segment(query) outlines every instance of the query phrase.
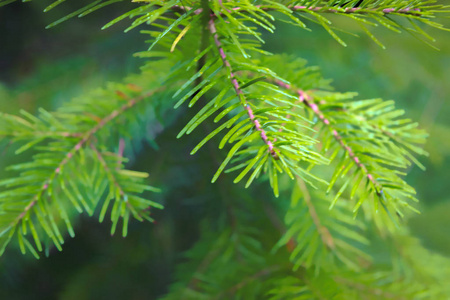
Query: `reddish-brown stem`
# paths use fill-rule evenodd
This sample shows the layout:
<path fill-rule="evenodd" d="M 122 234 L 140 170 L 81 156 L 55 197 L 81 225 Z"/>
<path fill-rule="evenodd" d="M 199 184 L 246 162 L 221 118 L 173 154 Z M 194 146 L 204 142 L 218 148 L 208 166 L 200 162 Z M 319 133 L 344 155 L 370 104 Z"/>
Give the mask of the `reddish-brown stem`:
<path fill-rule="evenodd" d="M 118 155 L 121 157 L 123 157 L 123 155 L 125 147 L 125 140 L 122 138 L 120 138 L 119 143 Z"/>

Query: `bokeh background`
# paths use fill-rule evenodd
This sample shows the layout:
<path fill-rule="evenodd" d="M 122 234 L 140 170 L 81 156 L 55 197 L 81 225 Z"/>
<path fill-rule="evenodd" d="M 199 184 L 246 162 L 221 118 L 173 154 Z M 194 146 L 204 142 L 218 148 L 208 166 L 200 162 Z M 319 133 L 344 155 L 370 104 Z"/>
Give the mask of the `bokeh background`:
<path fill-rule="evenodd" d="M 50 257 L 37 260 L 29 256 L 23 256 L 12 246 L 0 260 L 0 299 L 155 299 L 166 292 L 168 284 L 173 281 L 174 266 L 180 259 L 180 252 L 189 248 L 198 236 L 198 214 L 205 207 L 201 205 L 217 192 L 202 174 L 206 167 L 201 158 L 187 155 L 193 146 L 188 143 L 181 145 L 173 138 L 181 127 L 176 122 L 158 137 L 157 143 L 164 146 L 160 152 L 146 144 L 134 160 L 140 163 L 135 168 L 142 170 L 164 170 L 164 178 L 155 179 L 166 184 L 160 197 L 166 200 L 166 209 L 155 216 L 158 221 L 156 225 L 132 222 L 127 239 L 109 235 L 109 224 L 98 224 L 97 219 L 81 216 L 77 223 L 77 237 L 66 241 L 63 252 L 52 252 Z M 266 49 L 273 52 L 284 52 L 306 58 L 310 64 L 320 67 L 325 78 L 332 78 L 336 91 L 358 91 L 361 98 L 373 98 L 394 99 L 399 107 L 407 110 L 407 115 L 421 124 L 430 134 L 426 149 L 431 155 L 420 159 L 427 168 L 425 172 L 417 168 L 410 169 L 406 180 L 417 189 L 421 214 L 413 216 L 406 221 L 411 230 L 428 248 L 450 258 L 450 85 L 450 33 L 431 29 L 427 31 L 436 38 L 437 51 L 406 33 L 398 34 L 378 27 L 372 31 L 388 48 L 383 50 L 366 36 L 354 23 L 335 17 L 333 21 L 340 27 L 359 34 L 359 38 L 345 34 L 340 34 L 349 47 L 342 47 L 321 28 L 310 23 L 311 32 L 292 28 L 280 22 L 275 36 L 266 35 L 267 40 Z M 27 3 L 14 3 L 0 8 L 0 112 L 16 113 L 21 109 L 35 114 L 40 106 L 52 110 L 71 98 L 103 85 L 109 81 L 118 81 L 128 74 L 138 72 L 142 62 L 132 54 L 146 48 L 144 37 L 136 29 L 124 35 L 125 22 L 104 31 L 99 30 L 103 25 L 134 5 L 122 3 L 105 8 L 82 19 L 74 18 L 46 31 L 45 26 L 90 1 L 70 1 L 47 14 L 41 13 L 48 1 L 34 1 Z M 0 179 L 8 175 L 3 170 L 5 165 L 27 158 L 7 156 L 4 151 L 0 156 Z M 449 26 L 448 18 L 440 21 Z"/>

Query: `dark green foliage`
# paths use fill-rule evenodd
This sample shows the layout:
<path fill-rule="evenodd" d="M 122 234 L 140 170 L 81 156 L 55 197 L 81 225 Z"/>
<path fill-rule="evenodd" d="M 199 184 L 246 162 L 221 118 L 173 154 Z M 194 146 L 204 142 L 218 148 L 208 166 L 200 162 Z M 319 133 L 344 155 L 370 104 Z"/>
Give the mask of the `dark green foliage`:
<path fill-rule="evenodd" d="M 415 209 L 415 190 L 403 180 L 412 164 L 423 168 L 416 155 L 428 155 L 423 148 L 427 134 L 390 101 L 379 99 L 359 99 L 355 92 L 336 93 L 315 67 L 308 67 L 305 61 L 292 56 L 270 53 L 263 48 L 263 31 L 274 33 L 276 20 L 309 30 L 310 22 L 320 24 L 338 43 L 347 46 L 327 17 L 336 15 L 352 19 L 380 46 L 385 47 L 366 27 L 380 25 L 397 32 L 404 30 L 433 42 L 423 27 L 445 28 L 433 20 L 438 13 L 446 14 L 448 7 L 429 1 L 356 0 L 346 1 L 150 1 L 142 0 L 136 7 L 104 25 L 104 29 L 131 18 L 125 33 L 138 27 L 149 40 L 149 49 L 135 54 L 147 60 L 139 74 L 66 102 L 55 113 L 40 109 L 37 117 L 23 110 L 19 116 L 0 112 L 0 137 L 16 146 L 15 155 L 32 152 L 31 161 L 12 164 L 6 169 L 17 174 L 0 181 L 0 255 L 14 242 L 23 253 L 29 252 L 38 258 L 41 251 L 48 253 L 53 246 L 60 251 L 67 235 L 74 236 L 76 215 L 85 212 L 90 216 L 97 215 L 101 223 L 107 215 L 111 222 L 111 236 L 118 230 L 126 237 L 131 219 L 154 221 L 150 214 L 163 205 L 153 200 L 159 190 L 146 179 L 149 174 L 128 169 L 124 153 L 133 158 L 143 140 L 157 148 L 155 137 L 175 120 L 173 107 L 189 118 L 177 135 L 180 145 L 191 136 L 197 141 L 190 154 L 210 150 L 214 158 L 204 175 L 219 186 L 221 200 L 213 212 L 205 213 L 199 241 L 185 254 L 185 263 L 179 264 L 177 280 L 163 299 L 362 299 L 396 298 L 401 299 L 444 299 L 450 295 L 443 282 L 449 275 L 449 261 L 426 251 L 403 227 L 402 218 Z M 94 1 L 47 26 L 52 27 L 74 16 L 82 17 L 117 1 Z M 375 246 L 379 244 L 393 248 L 389 263 L 379 258 Z M 226 195 L 230 181 L 251 191 Z M 267 191 L 269 187 L 275 197 L 259 199 L 260 189 Z M 65 1 L 56 1 L 44 10 L 49 11 Z M 415 259 L 418 255 L 431 262 L 424 264 Z M 14 1 L 0 1 L 1 6 Z"/>

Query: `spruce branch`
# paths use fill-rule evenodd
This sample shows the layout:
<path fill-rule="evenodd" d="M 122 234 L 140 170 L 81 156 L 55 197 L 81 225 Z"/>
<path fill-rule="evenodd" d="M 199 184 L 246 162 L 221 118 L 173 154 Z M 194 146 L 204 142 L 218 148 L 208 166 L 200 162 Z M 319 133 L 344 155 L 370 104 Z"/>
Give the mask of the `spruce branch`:
<path fill-rule="evenodd" d="M 178 138 L 185 134 L 189 134 L 209 117 L 217 112 L 214 123 L 223 119 L 229 114 L 231 118 L 214 130 L 195 147 L 191 153 L 195 153 L 207 142 L 221 132 L 226 132 L 219 145 L 220 150 L 228 143 L 235 143 L 213 177 L 214 183 L 228 164 L 235 162 L 235 166 L 225 171 L 244 169 L 236 178 L 234 182 L 238 182 L 250 173 L 250 177 L 247 182 L 248 187 L 263 171 L 269 173 L 269 179 L 275 195 L 278 195 L 278 173 L 286 172 L 290 177 L 294 178 L 293 172 L 297 172 L 303 178 L 311 175 L 298 165 L 301 160 L 314 161 L 319 164 L 327 162 L 320 156 L 306 147 L 317 142 L 309 136 L 298 131 L 292 130 L 287 134 L 277 137 L 278 131 L 287 112 L 287 107 L 280 107 L 266 100 L 266 96 L 259 91 L 253 93 L 253 86 L 263 85 L 261 79 L 266 76 L 282 80 L 279 76 L 267 68 L 258 65 L 250 58 L 249 53 L 259 53 L 259 43 L 252 43 L 243 39 L 241 44 L 238 37 L 241 33 L 230 31 L 225 20 L 219 17 L 216 21 L 222 23 L 219 30 L 214 18 L 209 18 L 208 28 L 213 42 L 213 47 L 208 47 L 187 62 L 184 70 L 189 70 L 193 64 L 204 63 L 200 70 L 190 77 L 182 87 L 174 94 L 174 98 L 180 98 L 176 104 L 175 109 L 190 99 L 189 107 L 193 106 L 208 92 L 217 93 L 188 123 L 180 132 Z M 245 34 L 260 40 L 260 34 L 250 27 L 244 24 L 246 18 L 240 17 L 226 16 L 231 23 L 242 25 Z M 253 70 L 263 76 L 255 80 L 248 80 L 237 77 L 237 70 Z M 307 127 L 301 122 L 307 120 L 300 115 L 296 115 L 294 120 L 290 121 L 292 126 Z M 268 90 L 278 90 L 273 86 L 266 85 L 261 87 Z M 255 140 L 258 137 L 264 146 L 258 146 Z M 310 179 L 321 180 L 311 176 L 307 182 L 311 183 Z M 286 97 L 286 93 L 279 92 L 281 97 Z M 279 150 L 274 141 L 282 146 Z M 239 57 L 236 53 L 241 53 L 243 57 Z M 271 105 L 260 105 L 266 102 Z M 194 87 L 189 90 L 193 82 Z M 231 91 L 235 95 L 228 95 Z"/>
<path fill-rule="evenodd" d="M 382 14 L 386 15 L 391 14 L 399 14 L 414 15 L 421 16 L 421 8 L 411 8 L 409 7 L 401 9 L 391 8 L 375 8 L 367 9 L 360 7 L 319 6 L 290 5 L 284 5 L 280 3 L 269 3 L 264 5 L 254 5 L 255 8 L 260 9 L 267 12 L 280 10 L 281 6 L 293 12 L 302 12 L 309 11 L 323 13 L 333 13 L 356 14 Z M 175 5 L 171 9 L 180 12 L 184 12 L 193 10 L 195 14 L 203 14 L 203 8 L 193 9 L 192 7 Z M 226 7 L 219 1 L 220 5 L 229 12 L 248 12 L 248 9 L 244 7 Z M 215 16 L 215 14 L 211 14 L 211 16 Z"/>
<path fill-rule="evenodd" d="M 134 218 L 142 222 L 145 219 L 152 221 L 149 217 L 147 211 L 139 211 L 127 200 L 133 196 L 125 191 L 125 187 L 123 187 L 118 176 L 120 176 L 120 165 L 118 164 L 115 169 L 110 168 L 104 156 L 93 144 L 89 145 L 96 155 L 102 166 L 110 182 L 115 188 L 118 192 L 118 195 L 116 195 L 116 199 L 123 199 L 128 211 L 130 211 Z M 128 222 L 129 214 L 126 214 L 123 216 L 124 220 L 124 224 L 122 232 L 122 236 L 125 237 L 127 234 Z M 113 219 L 114 225 L 111 230 L 111 234 L 114 234 L 116 221 L 115 223 Z M 119 149 L 119 158 L 121 157 Z M 102 221 L 102 215 L 99 220 Z"/>
<path fill-rule="evenodd" d="M 139 97 L 131 100 L 126 104 L 117 110 L 115 110 L 110 114 L 104 118 L 100 119 L 97 125 L 87 132 L 81 138 L 66 155 L 66 157 L 59 163 L 57 167 L 48 179 L 44 183 L 40 191 L 26 207 L 24 211 L 11 223 L 11 227 L 13 227 L 18 224 L 18 223 L 35 204 L 40 200 L 42 196 L 47 190 L 49 186 L 61 172 L 64 167 L 77 152 L 100 130 L 107 124 L 119 116 L 127 110 L 131 108 L 141 101 L 153 95 L 155 91 L 145 93 Z"/>
<path fill-rule="evenodd" d="M 298 94 L 300 103 L 304 104 L 323 125 L 323 128 L 327 128 L 330 134 L 346 154 L 337 167 L 330 182 L 328 192 L 334 186 L 338 178 L 346 175 L 350 168 L 355 166 L 361 171 L 355 173 L 355 182 L 351 191 L 351 199 L 355 194 L 364 176 L 370 184 L 371 189 L 389 215 L 389 210 L 388 206 L 392 205 L 394 211 L 403 216 L 402 207 L 406 206 L 412 209 L 401 197 L 415 201 L 414 190 L 398 177 L 396 168 L 406 168 L 411 160 L 421 166 L 409 151 L 413 151 L 417 154 L 426 154 L 412 143 L 424 142 L 420 137 L 424 133 L 420 131 L 408 132 L 402 132 L 404 127 L 405 131 L 415 130 L 415 124 L 410 124 L 409 119 L 401 120 L 395 119 L 403 113 L 394 109 L 389 102 L 374 102 L 377 107 L 388 107 L 383 111 L 378 112 L 375 116 L 371 115 L 371 110 L 366 109 L 364 114 L 356 115 L 359 111 L 349 111 L 347 107 L 353 107 L 347 102 L 338 104 L 338 111 L 335 110 L 337 103 L 329 102 L 325 100 L 313 101 L 311 94 L 280 81 L 276 81 L 277 85 Z M 341 123 L 340 118 L 345 122 L 355 119 L 352 123 L 355 128 L 355 134 L 360 135 L 363 131 L 374 132 L 380 141 L 369 144 L 362 137 L 360 142 L 354 138 L 349 139 L 342 134 L 349 135 L 348 125 L 343 129 L 334 126 Z M 332 202 L 332 208 L 352 179 L 349 177 L 342 186 Z M 389 154 L 380 155 L 389 147 L 397 152 L 397 159 L 391 158 Z M 362 196 L 354 207 L 356 212 L 367 196 Z M 394 127 L 393 132 L 397 133 L 399 137 L 383 128 L 379 124 L 386 128 Z M 360 107 L 364 103 L 364 107 L 373 102 L 354 102 Z M 320 106 L 333 109 L 325 113 L 321 110 Z M 372 148 L 371 153 L 367 154 L 369 147 Z M 383 164 L 394 169 L 384 168 Z M 369 171 L 368 162 L 372 165 Z M 402 135 L 407 140 L 401 140 Z M 348 115 L 341 115 L 344 111 Z M 403 158 L 400 163 L 398 157 Z M 324 150 L 329 150 L 327 145 Z M 331 156 L 334 157 L 337 152 Z"/>
<path fill-rule="evenodd" d="M 172 285 L 169 293 L 162 299 L 194 299 L 199 298 L 222 299 L 231 295 L 238 297 L 246 294 L 245 288 L 259 287 L 257 278 L 262 279 L 279 270 L 280 266 L 271 263 L 263 256 L 262 232 L 248 228 L 249 222 L 255 222 L 255 218 L 245 213 L 247 209 L 237 207 L 235 217 L 235 228 L 232 229 L 228 226 L 219 225 L 219 229 L 214 229 L 209 226 L 202 226 L 201 236 L 199 241 L 193 248 L 186 252 L 185 257 L 190 258 L 180 265 L 177 271 L 179 281 Z M 222 211 L 221 216 L 227 215 L 227 211 Z M 261 218 L 257 217 L 258 223 Z"/>
<path fill-rule="evenodd" d="M 265 4 L 249 4 L 243 5 L 242 2 L 228 1 L 222 4 L 221 2 L 211 15 L 212 18 L 232 18 L 233 15 L 241 16 L 272 33 L 275 29 L 272 24 L 260 16 L 264 15 L 272 19 L 270 12 L 279 12 L 285 15 L 290 19 L 294 21 L 293 25 L 306 29 L 307 25 L 299 19 L 307 19 L 320 25 L 329 32 L 332 37 L 345 47 L 346 43 L 335 33 L 336 28 L 330 26 L 331 22 L 321 14 L 334 14 L 348 17 L 357 22 L 358 24 L 372 40 L 383 48 L 386 47 L 367 29 L 366 25 L 375 26 L 380 25 L 390 30 L 397 32 L 403 29 L 409 32 L 414 36 L 418 38 L 422 36 L 429 40 L 434 41 L 426 32 L 413 22 L 415 21 L 420 22 L 439 29 L 447 30 L 443 25 L 430 20 L 438 14 L 447 12 L 448 7 L 443 5 L 437 5 L 433 6 L 428 4 L 418 3 L 411 1 L 404 1 L 400 3 L 392 3 L 392 1 L 366 1 L 359 3 L 350 1 L 346 4 L 342 5 L 333 1 L 327 1 L 311 3 L 307 5 L 299 5 L 298 1 L 287 3 L 281 3 L 270 1 L 263 1 Z M 181 13 L 192 12 L 198 15 L 203 15 L 203 8 L 176 5 L 171 9 Z M 412 27 L 406 27 L 391 19 L 390 16 L 397 16 L 409 20 Z M 424 40 L 421 40 L 434 48 L 436 47 Z"/>
<path fill-rule="evenodd" d="M 214 39 L 215 44 L 220 54 L 220 56 L 224 65 L 227 69 L 229 74 L 229 78 L 233 86 L 235 92 L 241 103 L 246 110 L 248 115 L 255 127 L 257 131 L 259 131 L 262 139 L 267 146 L 270 154 L 273 158 L 278 159 L 278 156 L 275 149 L 273 144 L 267 136 L 266 131 L 262 128 L 258 119 L 256 118 L 252 109 L 248 103 L 242 90 L 240 89 L 239 84 L 234 74 L 230 63 L 227 59 L 226 53 L 224 51 L 218 35 L 216 27 L 213 19 L 211 18 L 209 22 L 209 29 Z"/>
<path fill-rule="evenodd" d="M 372 174 L 368 172 L 367 168 L 364 163 L 362 163 L 351 147 L 346 144 L 343 138 L 324 115 L 321 111 L 318 104 L 314 103 L 312 97 L 304 91 L 300 89 L 296 89 L 291 87 L 291 85 L 278 81 L 275 83 L 288 90 L 296 91 L 299 97 L 299 102 L 305 104 L 305 106 L 309 108 L 318 119 L 322 121 L 325 126 L 331 131 L 333 136 L 342 148 L 350 157 L 354 162 L 359 169 L 363 172 L 367 179 L 372 185 L 376 194 L 381 197 L 383 190 L 380 184 L 376 180 Z M 335 204 L 333 203 L 331 207 Z"/>
<path fill-rule="evenodd" d="M 384 290 L 380 288 L 375 288 L 371 286 L 365 285 L 362 283 L 358 282 L 354 282 L 348 279 L 339 277 L 334 277 L 334 280 L 338 283 L 348 287 L 352 290 L 357 290 L 362 294 L 367 295 L 371 295 L 371 297 L 378 297 L 376 298 L 382 297 L 382 299 L 393 299 L 404 300 L 409 299 L 402 296 L 404 292 L 405 291 L 399 291 L 396 293 L 392 293 L 394 292 Z"/>
<path fill-rule="evenodd" d="M 431 258 L 416 242 L 394 235 L 373 243 L 376 229 L 368 225 L 371 217 L 379 227 L 391 228 L 384 219 L 398 215 L 415 200 L 414 189 L 401 179 L 412 164 L 420 165 L 415 156 L 427 154 L 421 147 L 427 135 L 411 120 L 401 118 L 404 112 L 395 108 L 393 102 L 379 99 L 354 100 L 355 93 L 334 93 L 314 67 L 305 67 L 305 63 L 287 56 L 273 55 L 263 48 L 264 36 L 261 31 L 274 32 L 276 21 L 286 21 L 305 29 L 304 19 L 317 23 L 343 44 L 326 16 L 345 16 L 352 19 L 380 44 L 365 26 L 381 25 L 392 30 L 406 29 L 432 40 L 415 22 L 444 30 L 433 18 L 447 9 L 434 1 L 350 0 L 248 1 L 200 0 L 141 0 L 138 6 L 106 24 L 107 28 L 126 18 L 133 20 L 125 31 L 146 26 L 142 32 L 151 39 L 149 49 L 135 55 L 153 60 L 144 65 L 145 72 L 132 78 L 133 85 L 113 84 L 90 97 L 83 97 L 67 104 L 53 114 L 42 110 L 38 117 L 22 111 L 24 118 L 0 113 L 0 138 L 21 144 L 16 153 L 32 150 L 36 152 L 31 161 L 10 166 L 10 170 L 20 172 L 19 176 L 0 181 L 5 190 L 0 192 L 0 256 L 14 237 L 23 253 L 49 250 L 52 243 L 61 250 L 66 232 L 73 236 L 72 216 L 85 211 L 92 216 L 101 201 L 99 216 L 101 222 L 110 209 L 111 235 L 115 232 L 118 222 L 123 220 L 122 235 L 126 236 L 129 218 L 152 221 L 149 209 L 161 205 L 145 198 L 144 192 L 156 190 L 144 182 L 148 174 L 125 169 L 130 142 L 144 140 L 149 123 L 163 125 L 178 117 L 169 108 L 182 106 L 197 109 L 177 137 L 190 134 L 202 124 L 208 131 L 191 153 L 195 153 L 213 138 L 220 137 L 218 149 L 228 149 L 213 178 L 213 183 L 221 174 L 239 171 L 233 183 L 247 179 L 246 188 L 256 181 L 269 180 L 271 189 L 278 199 L 267 200 L 264 187 L 246 191 L 219 186 L 220 201 L 208 203 L 218 213 L 212 217 L 206 214 L 199 241 L 185 254 L 185 260 L 177 269 L 177 279 L 164 299 L 212 299 L 230 296 L 241 299 L 308 299 L 400 297 L 418 298 L 431 295 L 438 299 L 447 292 L 437 282 L 448 275 L 435 276 L 421 263 L 415 263 L 414 257 Z M 53 23 L 50 27 L 77 15 L 83 16 L 117 1 L 98 0 Z M 372 254 L 375 250 L 374 244 L 381 247 L 394 244 L 398 252 L 380 255 L 392 258 L 392 264 L 402 266 L 399 271 Z M 411 28 L 406 28 L 392 18 L 411 21 Z M 315 182 L 327 183 L 328 191 L 315 187 Z M 64 1 L 57 0 L 46 9 L 51 9 Z M 356 214 L 360 206 L 367 214 L 363 216 Z M 14 1 L 0 0 L 0 6 Z M 435 264 L 446 266 L 441 259 Z M 59 229 L 65 223 L 67 231 Z"/>
<path fill-rule="evenodd" d="M 361 270 L 362 268 L 359 262 L 369 262 L 373 259 L 363 249 L 370 243 L 364 234 L 365 228 L 364 224 L 358 220 L 353 219 L 351 207 L 345 203 L 338 202 L 333 210 L 329 210 L 331 199 L 323 192 L 315 191 L 311 194 L 302 182 L 298 181 L 292 191 L 291 204 L 286 212 L 285 219 L 286 231 L 276 245 L 275 250 L 285 245 L 289 253 L 289 258 L 292 263 L 292 268 L 295 272 L 300 268 L 308 269 L 313 268 L 317 272 L 321 271 L 338 270 L 342 264 L 352 270 Z"/>
<path fill-rule="evenodd" d="M 263 269 L 247 277 L 242 279 L 242 281 L 241 281 L 225 291 L 216 296 L 214 299 L 222 299 L 224 295 L 235 295 L 237 291 L 241 289 L 245 286 L 256 281 L 258 281 L 262 280 L 261 278 L 267 277 L 272 275 L 272 274 L 280 269 L 280 266 L 270 266 L 268 267 Z"/>
<path fill-rule="evenodd" d="M 313 271 L 309 270 L 301 274 L 290 274 L 286 276 L 277 276 L 268 282 L 272 287 L 269 293 L 271 300 L 294 299 L 298 298 L 303 299 L 329 299 L 335 297 L 346 299 L 367 299 L 371 300 L 384 299 L 427 299 L 431 297 L 436 299 L 445 298 L 445 294 L 435 293 L 435 288 L 423 284 L 418 278 L 414 280 L 405 278 L 392 278 L 390 273 L 386 271 L 382 271 L 374 272 L 369 270 L 365 273 L 355 273 L 347 272 L 341 273 L 329 272 L 314 276 Z"/>
<path fill-rule="evenodd" d="M 115 198 L 111 219 L 113 222 L 112 235 L 120 217 L 124 218 L 123 235 L 127 233 L 129 214 L 141 221 L 151 219 L 147 210 L 150 206 L 160 207 L 160 205 L 133 194 L 154 188 L 141 184 L 147 174 L 122 169 L 123 157 L 119 156 L 109 156 L 108 160 L 113 161 L 114 171 L 110 166 L 102 153 L 94 145 L 94 137 L 108 125 L 144 100 L 153 96 L 165 88 L 161 88 L 146 92 L 141 92 L 139 96 L 132 98 L 103 117 L 89 118 L 90 128 L 77 122 L 78 129 L 85 128 L 85 133 L 80 134 L 81 130 L 76 130 L 76 134 L 71 133 L 73 126 L 69 124 L 80 117 L 76 115 L 67 115 L 61 112 L 53 114 L 42 111 L 42 118 L 38 119 L 27 114 L 30 120 L 1 114 L 0 121 L 3 125 L 3 135 L 12 137 L 15 142 L 27 139 L 32 140 L 20 148 L 20 152 L 47 139 L 48 146 L 41 146 L 40 152 L 35 156 L 33 161 L 13 166 L 11 168 L 22 172 L 20 177 L 3 180 L 0 185 L 11 189 L 0 192 L 0 212 L 1 216 L 0 229 L 1 252 L 2 254 L 15 232 L 23 253 L 27 249 L 37 257 L 37 253 L 25 237 L 28 227 L 32 234 L 38 251 L 42 251 L 41 238 L 42 230 L 60 251 L 63 238 L 58 228 L 58 219 L 64 221 L 71 236 L 75 235 L 69 220 L 69 215 L 66 211 L 67 205 L 62 199 L 71 203 L 78 212 L 82 212 L 81 205 L 90 214 L 94 213 L 92 206 L 85 201 L 84 197 L 90 200 L 95 208 L 99 198 L 103 198 L 108 180 L 111 185 L 100 215 L 102 221 L 111 199 Z M 86 178 L 92 177 L 92 182 L 87 181 L 74 184 L 69 178 L 71 172 L 79 172 L 76 164 L 87 164 L 86 160 L 93 160 L 92 170 L 85 170 Z M 48 133 L 33 141 L 33 129 Z M 89 154 L 89 148 L 94 155 Z M 99 164 L 96 168 L 96 160 Z"/>
<path fill-rule="evenodd" d="M 335 249 L 335 244 L 334 239 L 327 227 L 323 225 L 317 212 L 311 200 L 311 197 L 305 184 L 300 178 L 297 178 L 297 183 L 299 187 L 302 191 L 304 195 L 304 200 L 308 208 L 309 213 L 311 218 L 312 219 L 319 234 L 323 243 L 332 251 Z"/>

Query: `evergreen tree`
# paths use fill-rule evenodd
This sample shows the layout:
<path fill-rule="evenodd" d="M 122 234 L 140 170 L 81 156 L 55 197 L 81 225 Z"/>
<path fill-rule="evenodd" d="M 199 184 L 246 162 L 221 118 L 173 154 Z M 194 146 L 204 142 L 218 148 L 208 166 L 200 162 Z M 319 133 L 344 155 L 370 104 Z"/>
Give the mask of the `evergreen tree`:
<path fill-rule="evenodd" d="M 390 101 L 379 99 L 359 99 L 355 92 L 335 92 L 315 67 L 307 66 L 303 59 L 283 54 L 272 54 L 262 47 L 267 32 L 275 34 L 275 20 L 305 29 L 312 23 L 320 24 L 339 44 L 346 45 L 328 18 L 337 15 L 354 20 L 374 42 L 385 47 L 367 28 L 380 25 L 394 31 L 406 31 L 428 43 L 434 40 L 423 29 L 427 26 L 445 29 L 432 19 L 449 8 L 432 1 L 393 0 L 245 1 L 140 1 L 135 7 L 105 25 L 104 30 L 125 19 L 133 20 L 125 32 L 138 27 L 149 37 L 150 47 L 135 55 L 147 59 L 141 73 L 69 101 L 52 113 L 41 108 L 37 117 L 23 110 L 19 115 L 0 113 L 0 134 L 4 148 L 13 147 L 15 156 L 27 151 L 33 154 L 31 160 L 7 166 L 15 174 L 0 181 L 0 254 L 13 245 L 38 258 L 43 251 L 48 255 L 53 248 L 61 250 L 67 236 L 75 237 L 77 215 L 83 213 L 112 221 L 111 232 L 126 236 L 134 221 L 158 221 L 158 209 L 171 205 L 170 214 L 184 218 L 164 197 L 175 184 L 162 180 L 170 177 L 158 172 L 158 158 L 152 158 L 156 170 L 131 170 L 129 159 L 137 162 L 142 140 L 156 148 L 165 146 L 158 141 L 164 130 L 176 126 L 180 133 L 167 142 L 170 147 L 178 147 L 207 159 L 184 176 L 209 177 L 213 184 L 199 188 L 212 193 L 207 199 L 195 200 L 190 211 L 198 221 L 198 238 L 177 266 L 177 275 L 164 299 L 449 299 L 450 261 L 425 249 L 405 228 L 403 218 L 417 211 L 415 190 L 402 179 L 412 164 L 424 168 L 416 156 L 428 154 L 423 149 L 427 134 Z M 97 0 L 52 23 L 52 27 L 74 16 L 84 16 L 120 0 L 107 1 Z M 48 6 L 46 12 L 65 1 L 58 0 Z M 190 167 L 187 163 L 175 162 L 177 169 Z M 2 0 L 0 6 L 14 1 Z"/>

